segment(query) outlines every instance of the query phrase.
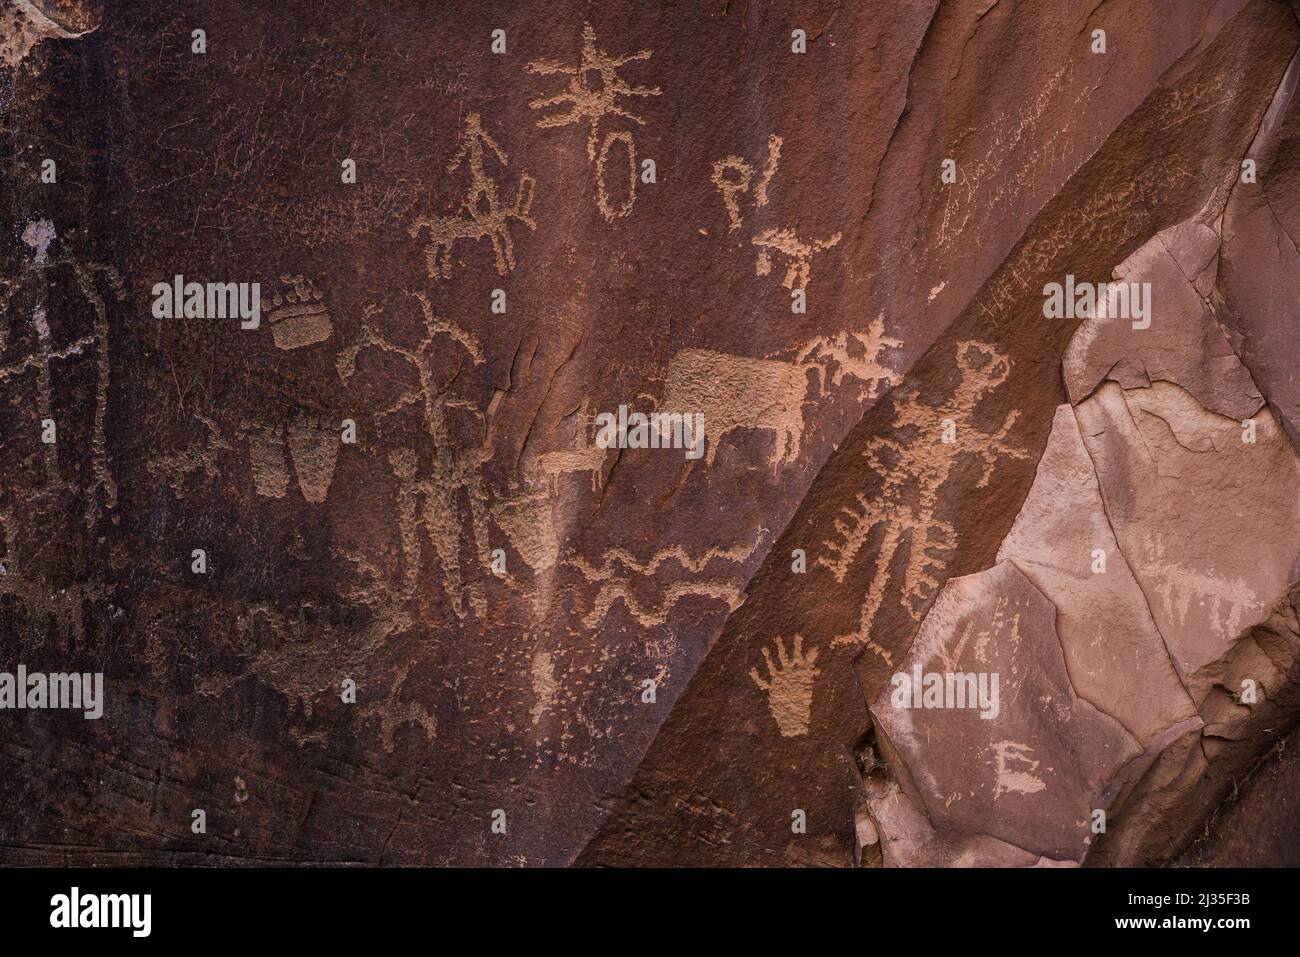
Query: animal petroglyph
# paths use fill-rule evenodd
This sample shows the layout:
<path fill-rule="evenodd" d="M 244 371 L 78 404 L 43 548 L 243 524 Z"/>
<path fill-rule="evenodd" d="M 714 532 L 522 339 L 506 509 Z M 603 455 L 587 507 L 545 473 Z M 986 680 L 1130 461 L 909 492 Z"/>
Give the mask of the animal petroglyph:
<path fill-rule="evenodd" d="M 588 411 L 588 402 L 584 400 L 578 414 L 579 428 L 575 431 L 572 448 L 549 451 L 533 456 L 529 464 L 527 478 L 530 485 L 545 482 L 552 495 L 556 494 L 559 477 L 571 473 L 587 473 L 590 477 L 592 492 L 599 491 L 602 483 L 607 450 L 594 444 L 591 434 L 594 424 L 594 417 Z"/>
<path fill-rule="evenodd" d="M 263 604 L 251 605 L 235 616 L 234 627 L 243 647 L 256 650 L 244 669 L 228 674 L 209 674 L 198 683 L 199 694 L 220 695 L 236 682 L 252 676 L 297 703 L 309 719 L 315 700 L 337 694 L 339 675 L 368 675 L 357 682 L 367 691 L 357 699 L 360 719 L 377 722 L 385 752 L 394 750 L 396 730 L 408 724 L 420 729 L 428 742 L 437 739 L 437 718 L 422 703 L 402 694 L 415 662 L 384 663 L 383 652 L 392 636 L 410 626 L 410 618 L 380 607 L 364 627 L 346 628 L 327 623 L 320 625 L 307 613 L 309 605 L 287 613 Z M 358 605 L 372 606 L 388 601 L 388 587 L 380 580 L 366 590 L 349 590 L 348 597 Z M 290 735 L 300 743 L 320 742 L 323 732 L 302 734 L 291 728 Z"/>
<path fill-rule="evenodd" d="M 270 310 L 268 319 L 276 346 L 283 350 L 289 350 L 327 340 L 332 332 L 331 318 L 321 299 L 320 293 L 310 281 L 301 276 L 281 276 L 281 281 L 291 287 L 289 291 L 275 294 L 269 302 Z"/>
<path fill-rule="evenodd" d="M 631 85 L 618 72 L 626 64 L 650 59 L 654 51 L 649 50 L 618 56 L 598 49 L 594 28 L 587 22 L 584 26 L 582 48 L 576 65 L 553 60 L 539 60 L 528 63 L 525 68 L 534 75 L 569 77 L 565 91 L 552 96 L 535 99 L 528 105 L 535 110 L 562 107 L 559 111 L 541 117 L 536 124 L 538 128 L 551 128 L 586 123 L 588 128 L 586 145 L 588 160 L 596 164 L 597 204 L 607 221 L 628 215 L 634 205 L 637 174 L 635 141 L 629 131 L 621 130 L 606 133 L 597 152 L 600 123 L 607 118 L 624 119 L 643 126 L 644 120 L 620 104 L 623 98 L 657 96 L 663 92 L 657 87 Z M 627 197 L 619 206 L 611 203 L 606 185 L 605 171 L 610 152 L 616 143 L 623 146 L 627 156 L 629 173 Z"/>
<path fill-rule="evenodd" d="M 748 192 L 755 172 L 754 167 L 739 156 L 732 155 L 713 163 L 711 181 L 722 195 L 729 219 L 729 231 L 735 231 L 743 224 L 743 216 L 740 205 L 740 197 Z M 781 137 L 773 134 L 768 137 L 768 156 L 762 175 L 754 190 L 755 205 L 759 208 L 768 204 L 767 189 L 778 167 L 782 143 Z"/>
<path fill-rule="evenodd" d="M 423 318 L 423 335 L 411 346 L 389 340 L 374 322 L 379 307 L 366 307 L 359 339 L 338 355 L 337 368 L 340 379 L 346 383 L 355 374 L 358 355 L 370 349 L 405 361 L 417 375 L 417 385 L 404 389 L 390 406 L 374 413 L 379 418 L 410 408 L 420 416 L 429 441 L 431 468 L 421 477 L 416 452 L 408 448 L 391 449 L 388 460 L 399 483 L 398 513 L 406 586 L 412 593 L 422 565 L 421 530 L 428 536 L 442 569 L 444 590 L 458 618 L 466 615 L 459 553 L 463 531 L 461 494 L 467 499 L 470 515 L 469 525 L 481 564 L 489 566 L 488 513 L 480 468 L 493 456 L 492 425 L 495 403 L 485 413 L 451 397 L 439 382 L 433 360 L 435 340 L 444 335 L 461 345 L 475 366 L 484 363 L 481 345 L 473 335 L 435 314 L 426 295 L 415 293 Z M 450 408 L 466 408 L 483 423 L 483 442 L 467 443 L 453 438 L 446 418 Z M 469 589 L 471 606 L 480 613 L 486 608 L 478 582 Z"/>
<path fill-rule="evenodd" d="M 483 130 L 479 113 L 472 113 L 467 117 L 459 148 L 447 166 L 447 173 L 452 173 L 465 164 L 470 181 L 456 215 L 427 217 L 414 221 L 408 233 L 417 239 L 423 229 L 428 231 L 430 243 L 426 248 L 426 267 L 431 280 L 449 277 L 451 269 L 451 255 L 457 240 L 488 238 L 492 245 L 498 274 L 504 276 L 515 267 L 513 242 L 509 229 L 510 221 L 517 221 L 532 229 L 537 225 L 530 215 L 535 181 L 527 172 L 521 173 L 514 197 L 509 205 L 501 205 L 496 184 L 484 167 L 485 145 L 504 168 L 508 163 L 507 153 Z"/>
<path fill-rule="evenodd" d="M 966 339 L 956 345 L 960 379 L 951 400 L 941 406 L 925 405 L 915 388 L 902 396 L 893 421 L 893 430 L 912 433 L 904 437 L 875 436 L 864 453 L 872 471 L 881 477 L 881 489 L 874 498 L 858 493 L 855 505 L 843 508 L 834 523 L 835 536 L 825 542 L 815 564 L 829 568 L 840 583 L 875 529 L 881 531 L 875 565 L 860 616 L 858 632 L 835 638 L 833 645 L 868 643 L 870 629 L 897 569 L 895 559 L 905 553 L 901 574 L 901 602 L 914 619 L 938 587 L 948 557 L 957 545 L 953 524 L 936 516 L 940 492 L 961 455 L 975 455 L 983 467 L 976 487 L 986 487 L 997 461 L 1005 456 L 1024 459 L 1028 453 L 1006 443 L 1006 435 L 1019 416 L 1018 409 L 1008 413 L 999 429 L 987 433 L 968 424 L 973 410 L 1010 376 L 1011 360 L 988 344 Z M 946 418 L 958 426 L 955 441 L 949 445 L 940 440 Z"/>
<path fill-rule="evenodd" d="M 775 468 L 798 459 L 803 426 L 802 403 L 808 387 L 806 366 L 778 360 L 756 359 L 699 349 L 688 349 L 677 353 L 670 362 L 661 408 L 692 410 L 704 414 L 706 437 L 706 465 L 712 465 L 722 438 L 735 428 L 749 428 L 770 431 L 775 434 L 775 448 L 770 461 Z"/>
<path fill-rule="evenodd" d="M 808 733 L 811 714 L 812 696 L 816 678 L 819 672 L 815 665 L 819 652 L 814 647 L 804 654 L 801 636 L 795 634 L 789 654 L 779 639 L 774 643 L 778 660 L 775 664 L 767 648 L 761 649 L 768 676 L 765 680 L 757 668 L 751 669 L 749 675 L 755 684 L 766 693 L 769 710 L 782 737 L 796 737 Z"/>
<path fill-rule="evenodd" d="M 888 385 L 896 379 L 895 372 L 881 363 L 880 356 L 885 349 L 901 349 L 905 345 L 902 341 L 885 335 L 883 313 L 870 326 L 864 335 L 845 330 L 833 337 L 820 337 L 806 344 L 797 355 L 797 362 L 807 365 L 809 359 L 827 359 L 835 364 L 828 368 L 827 379 L 830 386 L 837 387 L 844 375 L 854 378 L 865 384 L 865 398 L 875 398 L 881 383 Z"/>
<path fill-rule="evenodd" d="M 827 239 L 808 243 L 799 239 L 793 229 L 787 228 L 761 230 L 750 242 L 761 249 L 756 262 L 756 275 L 765 276 L 772 272 L 774 254 L 782 255 L 788 260 L 782 284 L 787 289 L 806 289 L 811 279 L 811 263 L 813 255 L 837 245 L 841 238 L 841 233 L 837 232 Z"/>
<path fill-rule="evenodd" d="M 799 458 L 803 424 L 803 404 L 808 391 L 808 371 L 816 371 L 814 384 L 819 394 L 823 377 L 829 386 L 838 386 L 845 375 L 863 383 L 865 398 L 874 398 L 880 384 L 893 382 L 896 374 L 880 361 L 885 349 L 903 347 L 903 342 L 885 335 L 883 316 L 874 321 L 865 334 L 844 331 L 835 336 L 813 339 L 798 349 L 796 361 L 750 358 L 700 349 L 686 349 L 674 355 L 667 372 L 662 408 L 691 410 L 703 414 L 706 433 L 706 464 L 712 464 L 724 435 L 739 427 L 774 432 L 775 447 L 769 462 L 776 469 Z"/>
<path fill-rule="evenodd" d="M 563 450 L 556 450 L 539 455 L 534 462 L 532 478 L 538 481 L 545 481 L 552 494 L 556 493 L 558 477 L 567 473 L 589 473 L 592 491 L 598 491 L 601 486 L 604 466 L 607 450 L 594 446 Z"/>

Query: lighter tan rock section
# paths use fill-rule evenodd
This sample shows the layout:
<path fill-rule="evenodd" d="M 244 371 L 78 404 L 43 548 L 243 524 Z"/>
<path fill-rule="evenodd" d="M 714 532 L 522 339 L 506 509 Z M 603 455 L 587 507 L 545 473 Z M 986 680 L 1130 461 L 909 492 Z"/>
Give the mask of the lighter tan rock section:
<path fill-rule="evenodd" d="M 1195 709 L 1177 674 L 1141 590 L 1115 540 L 1103 506 L 1096 479 L 1071 406 L 1062 404 L 1057 410 L 1052 431 L 1029 496 L 998 554 L 998 561 L 1011 560 L 1057 608 L 1057 627 L 1072 684 L 1078 694 L 1117 720 L 1144 745 L 1163 730 L 1195 715 Z"/>

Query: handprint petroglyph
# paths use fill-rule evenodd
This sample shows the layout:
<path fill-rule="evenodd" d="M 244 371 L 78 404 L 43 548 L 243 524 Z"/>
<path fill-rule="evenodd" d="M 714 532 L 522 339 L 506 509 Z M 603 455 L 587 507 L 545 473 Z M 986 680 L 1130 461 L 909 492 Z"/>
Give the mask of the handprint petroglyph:
<path fill-rule="evenodd" d="M 812 696 L 815 680 L 820 672 L 815 664 L 819 650 L 811 647 L 805 654 L 801 635 L 795 635 L 788 654 L 781 639 L 775 640 L 776 662 L 767 648 L 761 649 L 768 676 L 765 680 L 757 667 L 750 670 L 749 674 L 754 683 L 767 695 L 768 707 L 783 737 L 796 737 L 808 733 L 811 715 Z"/>

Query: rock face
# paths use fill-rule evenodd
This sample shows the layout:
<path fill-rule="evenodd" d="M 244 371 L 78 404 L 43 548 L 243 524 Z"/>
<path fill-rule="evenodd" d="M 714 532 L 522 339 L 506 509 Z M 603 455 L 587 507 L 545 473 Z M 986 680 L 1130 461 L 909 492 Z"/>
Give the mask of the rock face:
<path fill-rule="evenodd" d="M 0 210 L 0 672 L 103 674 L 102 717 L 1 701 L 0 862 L 15 863 L 345 862 L 431 864 L 1036 866 L 1296 862 L 1294 841 L 1263 845 L 1246 831 L 1265 807 L 1277 835 L 1295 823 L 1276 796 L 1296 774 L 1279 742 L 1300 722 L 1300 431 L 1298 283 L 1300 27 L 1294 6 L 1273 0 L 1164 0 L 1081 6 L 1068 0 L 732 4 L 671 14 L 630 3 L 439 4 L 271 6 L 0 0 Z"/>

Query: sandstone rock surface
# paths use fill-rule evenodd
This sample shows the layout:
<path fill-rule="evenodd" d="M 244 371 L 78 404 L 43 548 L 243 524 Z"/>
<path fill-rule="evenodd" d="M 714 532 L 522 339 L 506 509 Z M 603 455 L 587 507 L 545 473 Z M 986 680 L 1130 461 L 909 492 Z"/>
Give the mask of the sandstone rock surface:
<path fill-rule="evenodd" d="M 1244 833 L 1252 808 L 1273 805 L 1272 834 L 1295 823 L 1271 796 L 1294 771 L 1279 744 L 1300 722 L 1300 541 L 1297 115 L 1300 33 L 1295 5 L 1273 0 L 999 0 L 717 3 L 673 11 L 627 2 L 207 4 L 0 0 L 0 668 L 104 674 L 104 716 L 0 707 L 0 859 L 7 864 L 855 865 L 1054 866 L 1292 860 Z M 997 676 L 997 707 L 895 704 L 896 677 L 916 674 Z M 1067 280 L 1145 290 L 1138 299 L 1046 316 L 1047 288 Z M 637 441 L 603 441 L 610 423 L 671 414 Z M 158 298 L 192 281 L 208 293 L 167 315 Z M 698 414 L 706 441 L 693 452 L 679 417 Z"/>

